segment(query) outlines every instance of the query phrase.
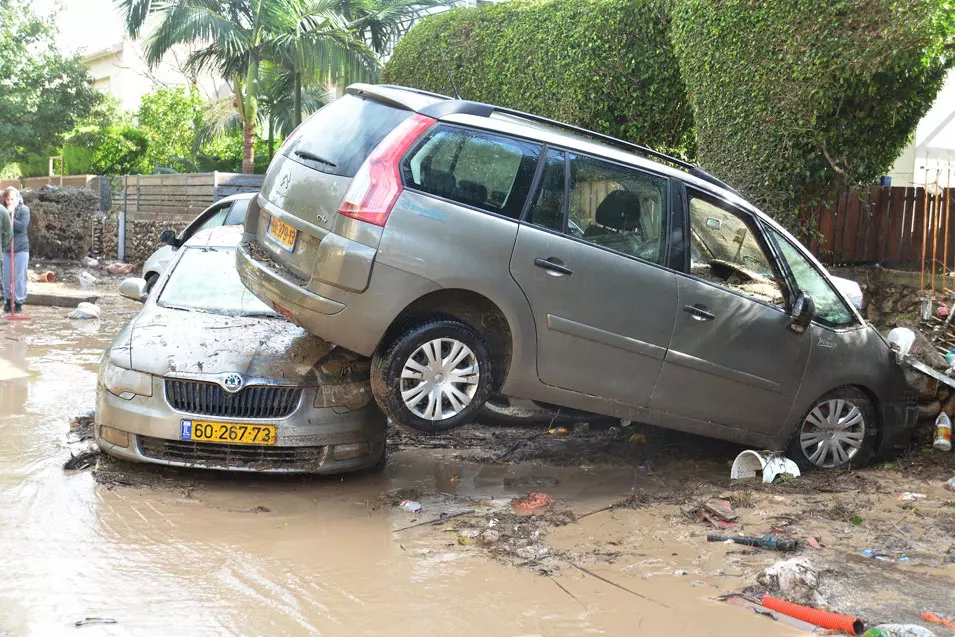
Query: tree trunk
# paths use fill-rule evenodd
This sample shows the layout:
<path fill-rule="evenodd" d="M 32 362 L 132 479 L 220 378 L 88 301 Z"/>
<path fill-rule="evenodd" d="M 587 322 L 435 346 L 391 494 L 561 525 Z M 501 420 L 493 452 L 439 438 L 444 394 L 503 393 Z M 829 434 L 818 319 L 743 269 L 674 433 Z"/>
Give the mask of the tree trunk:
<path fill-rule="evenodd" d="M 245 174 L 254 174 L 254 153 L 255 131 L 255 124 L 254 119 L 249 119 L 244 122 L 244 138 L 243 153 L 242 172 Z"/>
<path fill-rule="evenodd" d="M 268 121 L 268 147 L 269 159 L 270 163 L 274 155 L 275 138 L 274 121 L 272 115 L 270 113 Z"/>
<path fill-rule="evenodd" d="M 302 119 L 302 77 L 301 73 L 295 73 L 294 78 L 293 127 L 294 128 L 300 126 Z"/>

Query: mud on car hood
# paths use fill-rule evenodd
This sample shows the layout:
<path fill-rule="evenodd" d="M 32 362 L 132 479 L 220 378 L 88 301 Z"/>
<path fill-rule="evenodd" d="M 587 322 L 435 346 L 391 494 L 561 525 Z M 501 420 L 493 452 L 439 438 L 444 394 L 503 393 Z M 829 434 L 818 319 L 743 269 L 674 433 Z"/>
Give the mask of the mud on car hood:
<path fill-rule="evenodd" d="M 233 317 L 207 313 L 154 307 L 133 319 L 114 341 L 111 354 L 115 362 L 127 358 L 130 368 L 156 375 L 208 375 L 238 373 L 250 379 L 268 379 L 276 383 L 301 386 L 315 386 L 333 378 L 340 383 L 345 375 L 351 381 L 358 380 L 368 365 L 358 356 L 311 335 L 281 318 Z"/>

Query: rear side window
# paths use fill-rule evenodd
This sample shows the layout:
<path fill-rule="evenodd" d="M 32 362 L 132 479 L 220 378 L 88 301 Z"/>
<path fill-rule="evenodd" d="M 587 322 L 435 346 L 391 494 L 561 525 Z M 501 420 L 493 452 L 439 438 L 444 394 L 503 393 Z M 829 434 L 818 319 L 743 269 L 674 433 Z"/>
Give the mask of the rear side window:
<path fill-rule="evenodd" d="M 438 126 L 433 129 L 402 162 L 401 170 L 405 187 L 513 218 L 519 217 L 540 157 L 540 145 L 483 132 L 448 126 Z"/>
<path fill-rule="evenodd" d="M 223 225 L 229 226 L 232 225 L 240 225 L 244 224 L 248 209 L 251 199 L 239 199 L 234 201 L 227 217 Z"/>
<path fill-rule="evenodd" d="M 301 126 L 293 139 L 288 142 L 282 151 L 285 156 L 321 172 L 353 178 L 361 165 L 379 143 L 397 126 L 411 115 L 410 111 L 398 109 L 375 101 L 351 95 L 346 95 L 334 101 L 309 117 Z"/>

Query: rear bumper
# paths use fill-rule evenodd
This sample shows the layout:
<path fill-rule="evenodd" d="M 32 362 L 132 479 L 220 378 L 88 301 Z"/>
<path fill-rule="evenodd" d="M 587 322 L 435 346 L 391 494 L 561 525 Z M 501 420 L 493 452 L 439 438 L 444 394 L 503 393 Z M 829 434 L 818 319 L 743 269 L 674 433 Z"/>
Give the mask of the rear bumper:
<path fill-rule="evenodd" d="M 314 390 L 305 391 L 300 407 L 288 418 L 267 420 L 223 419 L 179 412 L 170 408 L 161 391 L 154 391 L 152 397 L 135 397 L 127 401 L 98 386 L 95 422 L 95 438 L 101 449 L 110 455 L 130 461 L 183 467 L 273 473 L 314 473 L 325 474 L 364 469 L 375 465 L 384 453 L 387 419 L 373 400 L 363 409 L 338 414 L 331 408 L 313 409 Z M 221 421 L 232 423 L 269 424 L 277 427 L 277 445 L 240 445 L 181 441 L 180 432 L 182 419 Z M 357 457 L 340 460 L 334 458 L 336 445 L 353 445 L 367 442 L 368 452 Z M 111 444 L 102 438 L 101 425 L 127 432 L 129 439 L 127 448 Z"/>
<path fill-rule="evenodd" d="M 362 293 L 334 289 L 337 300 L 307 290 L 304 282 L 275 262 L 265 263 L 253 257 L 254 240 L 244 238 L 236 250 L 236 267 L 243 284 L 262 301 L 273 307 L 278 305 L 289 313 L 293 322 L 320 338 L 365 356 L 371 356 L 391 323 L 411 302 L 428 293 L 440 289 L 434 282 L 398 269 L 379 263 L 375 265 L 368 288 Z"/>

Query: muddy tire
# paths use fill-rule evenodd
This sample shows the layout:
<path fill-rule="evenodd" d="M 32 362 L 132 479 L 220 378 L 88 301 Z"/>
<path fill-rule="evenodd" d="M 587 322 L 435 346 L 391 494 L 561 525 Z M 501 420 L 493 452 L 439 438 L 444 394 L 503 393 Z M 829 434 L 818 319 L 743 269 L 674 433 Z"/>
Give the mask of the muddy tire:
<path fill-rule="evenodd" d="M 439 317 L 404 326 L 397 335 L 378 348 L 372 359 L 371 376 L 372 391 L 380 407 L 393 422 L 424 432 L 433 433 L 449 430 L 473 422 L 487 399 L 492 384 L 490 355 L 482 337 L 474 328 L 456 319 Z"/>
<path fill-rule="evenodd" d="M 824 469 L 834 469 L 865 466 L 873 458 L 875 442 L 878 431 L 878 417 L 874 406 L 869 398 L 859 389 L 844 387 L 832 391 L 818 399 L 798 423 L 787 451 L 788 456 L 798 464 L 801 470 Z"/>

